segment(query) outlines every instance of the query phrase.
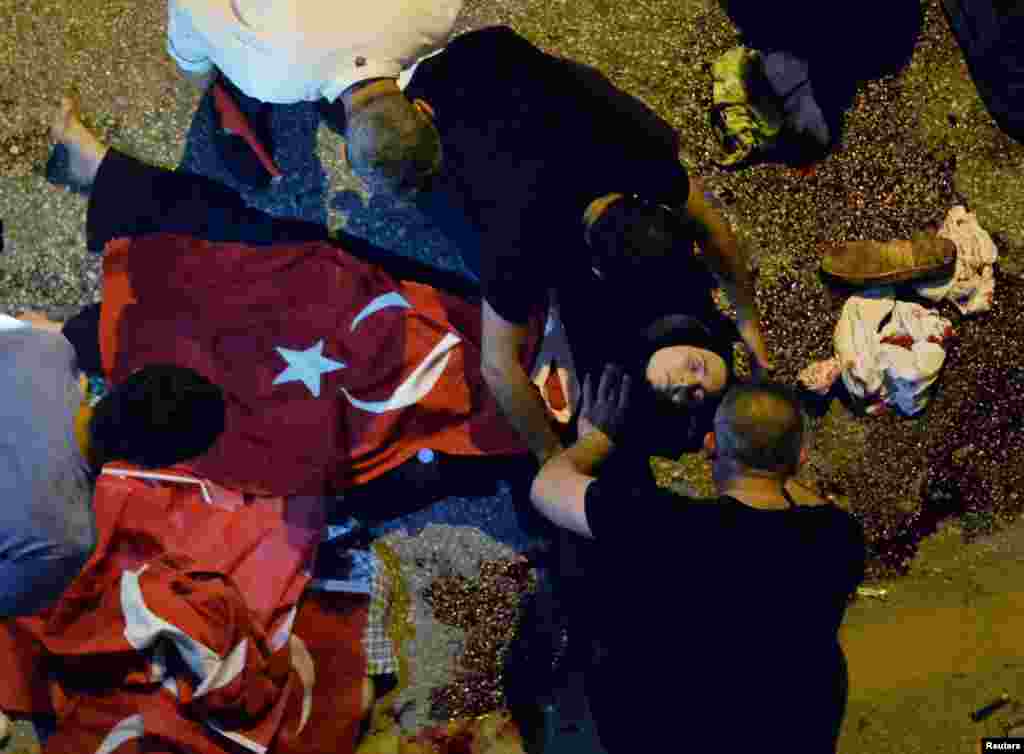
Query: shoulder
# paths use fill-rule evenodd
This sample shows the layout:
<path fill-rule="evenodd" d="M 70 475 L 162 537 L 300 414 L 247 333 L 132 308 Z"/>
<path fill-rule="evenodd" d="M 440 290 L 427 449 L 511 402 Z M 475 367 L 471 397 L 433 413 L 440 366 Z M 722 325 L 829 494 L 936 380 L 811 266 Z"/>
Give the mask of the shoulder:
<path fill-rule="evenodd" d="M 605 518 L 610 511 L 617 511 L 620 522 L 642 516 L 644 527 L 652 531 L 656 530 L 656 525 L 652 527 L 652 517 L 672 519 L 703 515 L 715 511 L 717 500 L 711 499 L 692 498 L 657 486 L 652 479 L 638 475 L 603 475 L 591 482 L 587 489 L 586 500 L 588 519 L 593 509 L 594 517 Z"/>
<path fill-rule="evenodd" d="M 494 25 L 462 34 L 456 39 L 465 40 L 465 44 L 485 44 L 489 46 L 499 45 L 505 48 L 538 49 L 525 38 L 506 25 Z"/>
<path fill-rule="evenodd" d="M 467 57 L 509 59 L 519 55 L 541 52 L 527 40 L 508 26 L 498 25 L 470 31 L 459 34 L 451 39 L 445 49 L 445 54 L 440 58 L 463 58 Z"/>
<path fill-rule="evenodd" d="M 792 501 L 799 506 L 815 508 L 827 506 L 835 507 L 830 501 L 822 497 L 807 487 L 797 482 L 791 480 L 784 485 L 786 490 L 792 498 Z"/>
<path fill-rule="evenodd" d="M 550 56 L 508 26 L 492 26 L 459 34 L 450 40 L 440 55 L 424 62 L 435 85 L 449 89 L 458 89 L 470 86 L 478 88 L 481 94 L 492 91 L 499 94 L 512 85 L 533 93 L 542 82 Z"/>

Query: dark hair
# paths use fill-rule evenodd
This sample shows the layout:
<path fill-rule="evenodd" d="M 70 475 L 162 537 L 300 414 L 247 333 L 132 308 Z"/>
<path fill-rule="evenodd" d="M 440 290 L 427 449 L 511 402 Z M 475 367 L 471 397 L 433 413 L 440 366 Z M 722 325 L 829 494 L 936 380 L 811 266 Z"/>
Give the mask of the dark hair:
<path fill-rule="evenodd" d="M 427 189 L 432 178 L 439 172 L 442 160 L 442 148 L 439 132 L 430 119 L 424 115 L 403 94 L 387 94 L 375 98 L 349 116 L 346 132 L 346 157 L 352 169 L 374 188 L 398 195 L 406 195 Z"/>
<path fill-rule="evenodd" d="M 688 315 L 670 315 L 661 318 L 649 326 L 643 335 L 642 341 L 647 361 L 655 353 L 663 348 L 675 346 L 690 346 L 711 351 L 722 357 L 726 364 L 730 380 L 733 372 L 733 344 L 739 337 L 734 325 L 720 313 L 709 311 L 705 317 L 701 318 Z"/>
<path fill-rule="evenodd" d="M 803 442 L 804 420 L 801 402 L 794 392 L 783 385 L 765 382 L 737 385 L 731 388 L 722 400 L 715 417 L 715 437 L 720 453 L 756 470 L 778 472 L 792 470 L 798 465 Z"/>
<path fill-rule="evenodd" d="M 704 434 L 712 428 L 713 419 L 720 400 L 719 396 L 707 396 L 700 406 L 680 406 L 662 399 L 646 379 L 647 366 L 654 354 L 664 348 L 676 346 L 689 346 L 710 351 L 720 356 L 726 364 L 727 380 L 722 396 L 734 382 L 733 360 L 733 343 L 738 337 L 734 326 L 725 316 L 710 312 L 707 317 L 700 319 L 686 315 L 670 315 L 660 319 L 648 327 L 637 341 L 629 371 L 633 378 L 634 402 L 638 433 L 644 435 L 652 456 L 678 457 L 682 452 L 699 448 Z"/>
<path fill-rule="evenodd" d="M 647 201 L 636 195 L 622 197 L 610 203 L 589 229 L 588 238 L 595 260 L 601 265 L 610 268 L 612 275 L 654 265 L 672 257 L 679 244 L 689 236 L 685 221 L 674 211 L 663 205 Z"/>
<path fill-rule="evenodd" d="M 211 448 L 225 427 L 226 405 L 220 388 L 192 369 L 171 365 L 156 364 L 146 366 L 132 374 L 103 397 L 96 406 L 89 425 L 90 441 L 98 461 L 122 460 L 150 468 L 169 466 L 201 455 Z"/>

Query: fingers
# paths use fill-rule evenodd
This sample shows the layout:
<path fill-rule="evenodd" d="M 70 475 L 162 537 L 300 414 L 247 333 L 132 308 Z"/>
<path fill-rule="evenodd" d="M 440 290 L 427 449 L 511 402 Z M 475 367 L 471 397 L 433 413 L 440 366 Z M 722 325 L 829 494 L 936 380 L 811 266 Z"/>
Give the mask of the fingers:
<path fill-rule="evenodd" d="M 607 403 L 612 392 L 614 383 L 616 379 L 612 365 L 606 365 L 601 377 L 597 392 L 597 403 L 602 404 Z"/>
<path fill-rule="evenodd" d="M 594 401 L 593 390 L 591 375 L 588 373 L 585 378 L 582 391 L 581 404 L 581 415 L 587 413 L 591 408 Z"/>
<path fill-rule="evenodd" d="M 629 406 L 631 386 L 631 379 L 628 374 L 624 374 L 622 378 L 618 398 L 618 405 L 619 411 L 625 411 Z"/>
<path fill-rule="evenodd" d="M 599 403 L 612 403 L 616 402 L 617 391 L 621 390 L 621 383 L 626 378 L 622 369 L 613 364 L 607 364 L 603 372 L 598 390 L 597 399 Z"/>

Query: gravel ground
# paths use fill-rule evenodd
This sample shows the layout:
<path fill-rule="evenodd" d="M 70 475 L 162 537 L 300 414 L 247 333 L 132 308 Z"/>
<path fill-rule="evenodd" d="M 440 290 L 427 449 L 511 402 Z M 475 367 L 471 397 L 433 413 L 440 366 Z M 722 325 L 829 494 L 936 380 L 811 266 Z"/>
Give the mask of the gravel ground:
<path fill-rule="evenodd" d="M 807 477 L 839 496 L 865 523 L 881 573 L 899 572 L 942 515 L 962 515 L 965 533 L 988 530 L 1021 512 L 1019 474 L 1024 467 L 1019 401 L 1020 291 L 1010 286 L 1024 264 L 1024 218 L 1022 198 L 1024 149 L 996 129 L 978 97 L 937 1 L 907 2 L 813 3 L 790 17 L 768 3 L 770 19 L 737 19 L 756 46 L 771 39 L 835 50 L 835 60 L 880 60 L 880 76 L 866 86 L 846 86 L 842 64 L 822 78 L 834 85 L 819 89 L 842 133 L 838 146 L 811 176 L 774 163 L 730 173 L 717 170 L 706 112 L 711 99 L 710 62 L 741 39 L 736 25 L 714 0 L 577 0 L 469 0 L 457 28 L 461 31 L 504 22 L 553 53 L 598 67 L 618 85 L 643 99 L 682 133 L 682 158 L 721 197 L 740 237 L 759 253 L 759 295 L 767 336 L 782 378 L 790 379 L 810 360 L 830 355 L 832 330 L 842 301 L 823 287 L 816 274 L 819 241 L 911 237 L 942 217 L 953 203 L 965 202 L 1000 244 L 1002 270 L 993 313 L 965 323 L 951 313 L 960 335 L 929 411 L 914 420 L 866 419 L 836 400 L 822 406 L 815 419 L 816 438 Z M 0 216 L 5 222 L 7 243 L 0 265 L 0 303 L 9 314 L 36 307 L 63 318 L 99 297 L 99 260 L 84 251 L 85 197 L 49 185 L 45 179 L 48 110 L 63 91 L 77 91 L 87 121 L 111 144 L 155 164 L 192 170 L 232 183 L 217 165 L 210 140 L 212 106 L 182 81 L 164 50 L 164 0 L 0 0 Z M 345 169 L 338 136 L 319 123 L 311 105 L 295 105 L 275 110 L 275 157 L 288 176 L 264 195 L 246 194 L 248 202 L 276 215 L 325 222 L 402 254 L 464 272 L 454 248 L 411 207 L 368 193 Z M 481 561 L 520 553 L 530 543 L 515 521 L 508 494 L 481 500 L 448 500 L 382 529 L 400 552 L 415 596 L 417 675 L 408 696 L 417 702 L 411 726 L 429 719 L 428 691 L 450 679 L 454 661 L 463 650 L 463 631 L 434 620 L 422 590 L 450 568 L 472 579 Z M 697 457 L 657 465 L 663 483 L 708 489 L 707 470 Z"/>
<path fill-rule="evenodd" d="M 445 585 L 464 587 L 468 584 L 479 584 L 481 565 L 489 561 L 508 561 L 516 556 L 515 549 L 494 539 L 469 522 L 459 525 L 431 523 L 421 530 L 400 528 L 386 535 L 383 540 L 393 548 L 402 561 L 402 576 L 412 596 L 411 619 L 417 633 L 404 649 L 416 660 L 411 665 L 410 685 L 397 697 L 396 707 L 404 710 L 401 720 L 403 727 L 410 732 L 427 723 L 444 720 L 450 707 L 438 703 L 438 695 L 452 682 L 466 679 L 466 668 L 459 660 L 465 657 L 470 634 L 491 634 L 501 630 L 503 626 L 489 625 L 486 617 L 470 623 L 456 619 L 452 605 L 431 599 L 428 595 L 439 596 Z M 466 592 L 448 588 L 448 593 L 461 595 Z M 488 700 L 478 698 L 473 700 L 487 706 Z M 462 694 L 459 699 L 469 701 L 468 695 Z"/>

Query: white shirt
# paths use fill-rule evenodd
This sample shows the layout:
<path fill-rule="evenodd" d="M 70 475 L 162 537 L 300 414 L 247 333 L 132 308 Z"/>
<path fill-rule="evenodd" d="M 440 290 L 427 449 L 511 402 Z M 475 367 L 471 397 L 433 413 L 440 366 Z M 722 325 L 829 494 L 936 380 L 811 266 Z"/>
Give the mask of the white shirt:
<path fill-rule="evenodd" d="M 287 104 L 324 98 L 332 102 L 352 84 L 371 78 L 396 77 L 421 56 L 445 46 L 464 0 L 371 0 L 357 3 L 343 0 L 168 0 L 168 52 L 184 72 L 207 73 L 216 65 L 242 92 L 264 102 Z"/>

